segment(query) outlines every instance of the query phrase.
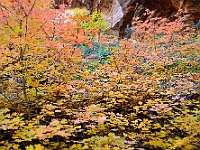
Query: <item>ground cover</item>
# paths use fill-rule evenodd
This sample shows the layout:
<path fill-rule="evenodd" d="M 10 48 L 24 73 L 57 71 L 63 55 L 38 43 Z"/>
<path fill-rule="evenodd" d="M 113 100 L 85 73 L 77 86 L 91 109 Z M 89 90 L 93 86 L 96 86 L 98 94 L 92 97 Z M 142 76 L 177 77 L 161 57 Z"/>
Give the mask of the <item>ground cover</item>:
<path fill-rule="evenodd" d="M 95 149 L 132 149 L 159 150 L 172 149 L 179 150 L 200 149 L 200 95 L 199 91 L 200 63 L 200 50 L 198 29 L 193 29 L 186 23 L 187 19 L 181 12 L 175 16 L 176 21 L 170 21 L 165 18 L 151 18 L 152 12 L 147 9 L 146 14 L 150 19 L 144 22 L 139 21 L 137 17 L 132 19 L 135 20 L 134 29 L 129 30 L 134 37 L 127 39 L 119 39 L 108 32 L 99 12 L 89 15 L 86 10 L 76 9 L 73 15 L 64 13 L 65 9 L 61 7 L 60 10 L 51 9 L 52 4 L 45 1 L 29 0 L 18 1 L 0 2 L 1 17 L 0 28 L 1 35 L 0 64 L 0 149 L 25 149 L 29 150 L 56 149 Z"/>

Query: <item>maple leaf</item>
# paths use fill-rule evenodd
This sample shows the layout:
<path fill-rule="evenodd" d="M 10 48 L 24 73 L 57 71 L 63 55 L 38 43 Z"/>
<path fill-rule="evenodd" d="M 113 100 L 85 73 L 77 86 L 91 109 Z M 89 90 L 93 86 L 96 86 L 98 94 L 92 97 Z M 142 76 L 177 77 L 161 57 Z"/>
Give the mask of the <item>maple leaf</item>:
<path fill-rule="evenodd" d="M 98 117 L 97 121 L 103 123 L 106 121 L 106 117 Z"/>
<path fill-rule="evenodd" d="M 83 120 L 77 119 L 73 121 L 75 125 L 76 124 L 83 123 L 86 121 Z"/>
<path fill-rule="evenodd" d="M 71 134 L 69 133 L 67 133 L 63 131 L 59 131 L 55 133 L 55 135 L 59 135 L 65 137 L 71 136 Z"/>

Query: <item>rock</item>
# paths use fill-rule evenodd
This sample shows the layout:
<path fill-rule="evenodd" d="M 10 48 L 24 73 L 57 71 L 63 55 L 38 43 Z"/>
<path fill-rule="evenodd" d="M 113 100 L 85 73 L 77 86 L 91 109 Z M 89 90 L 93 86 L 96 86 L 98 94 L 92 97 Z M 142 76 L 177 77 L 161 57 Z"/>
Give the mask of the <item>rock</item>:
<path fill-rule="evenodd" d="M 184 13 L 185 14 L 189 14 L 190 18 L 189 22 L 192 26 L 196 24 L 200 18 L 200 1 L 198 0 L 77 0 L 72 2 L 72 7 L 79 7 L 88 9 L 91 12 L 99 10 L 103 15 L 103 16 L 108 23 L 108 25 L 111 29 L 118 30 L 119 32 L 119 36 L 123 38 L 126 34 L 124 30 L 128 27 L 131 27 L 131 22 L 133 17 L 138 17 L 142 20 L 144 21 L 148 19 L 144 14 L 146 9 L 153 10 L 155 11 L 154 17 L 166 17 L 172 19 L 173 19 L 174 15 L 178 10 L 182 9 Z M 63 1 L 66 3 L 70 0 L 54 0 L 57 1 Z"/>

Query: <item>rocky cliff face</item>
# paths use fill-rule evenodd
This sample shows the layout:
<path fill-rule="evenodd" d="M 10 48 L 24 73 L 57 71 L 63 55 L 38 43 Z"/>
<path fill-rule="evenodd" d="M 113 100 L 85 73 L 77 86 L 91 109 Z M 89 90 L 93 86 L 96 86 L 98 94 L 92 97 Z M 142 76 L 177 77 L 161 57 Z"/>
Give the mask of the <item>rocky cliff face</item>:
<path fill-rule="evenodd" d="M 131 21 L 133 17 L 138 17 L 142 20 L 146 20 L 147 19 L 145 15 L 144 14 L 146 9 L 153 10 L 155 11 L 155 16 L 166 17 L 172 19 L 174 15 L 179 9 L 183 9 L 184 14 L 189 14 L 190 18 L 189 22 L 193 25 L 197 23 L 200 18 L 200 0 L 73 0 L 72 5 L 72 7 L 82 7 L 86 8 L 92 12 L 98 10 L 102 13 L 110 28 L 115 29 L 119 31 L 119 36 L 124 36 L 124 30 L 127 26 L 131 26 Z M 54 0 L 57 1 L 64 1 L 66 4 L 68 0 Z"/>

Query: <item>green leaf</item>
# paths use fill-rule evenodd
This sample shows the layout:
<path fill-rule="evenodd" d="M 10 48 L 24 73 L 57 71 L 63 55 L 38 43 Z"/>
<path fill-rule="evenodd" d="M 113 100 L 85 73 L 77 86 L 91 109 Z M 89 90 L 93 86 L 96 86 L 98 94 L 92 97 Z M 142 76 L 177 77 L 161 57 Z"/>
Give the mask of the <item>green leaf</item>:
<path fill-rule="evenodd" d="M 30 88 L 30 93 L 34 96 L 36 96 L 36 90 L 37 89 L 33 88 L 31 90 Z"/>
<path fill-rule="evenodd" d="M 6 113 L 10 111 L 8 108 L 4 108 L 6 109 L 0 109 L 0 114 Z"/>
<path fill-rule="evenodd" d="M 182 64 L 183 61 L 181 60 L 180 60 L 175 63 L 179 65 Z"/>
<path fill-rule="evenodd" d="M 27 137 L 31 137 L 35 135 L 35 132 L 32 130 L 30 130 L 27 135 Z"/>
<path fill-rule="evenodd" d="M 51 126 L 55 127 L 59 125 L 59 121 L 56 120 L 51 122 Z"/>

